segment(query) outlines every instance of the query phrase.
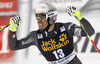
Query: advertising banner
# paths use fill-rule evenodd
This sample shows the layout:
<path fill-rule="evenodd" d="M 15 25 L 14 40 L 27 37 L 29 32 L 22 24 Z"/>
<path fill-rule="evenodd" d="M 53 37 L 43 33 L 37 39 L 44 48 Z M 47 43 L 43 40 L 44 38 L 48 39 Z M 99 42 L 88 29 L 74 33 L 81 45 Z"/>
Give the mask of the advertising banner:
<path fill-rule="evenodd" d="M 17 13 L 17 0 L 0 0 L 0 29 L 5 26 L 9 24 L 9 21 L 11 17 Z M 10 63 L 11 64 L 13 60 L 13 58 L 14 52 L 10 50 L 8 44 L 9 46 L 8 42 L 9 32 L 9 28 L 5 28 L 4 30 L 0 32 L 0 64 L 3 63 Z"/>
<path fill-rule="evenodd" d="M 0 63 L 5 62 L 11 62 L 13 58 L 13 51 L 10 50 L 8 46 L 8 41 L 9 29 L 8 28 L 4 29 L 4 30 L 0 32 Z M 0 29 L 9 23 L 9 18 L 12 16 L 0 16 Z"/>
<path fill-rule="evenodd" d="M 16 14 L 17 8 L 17 0 L 0 0 L 0 16 L 9 15 L 11 15 Z"/>

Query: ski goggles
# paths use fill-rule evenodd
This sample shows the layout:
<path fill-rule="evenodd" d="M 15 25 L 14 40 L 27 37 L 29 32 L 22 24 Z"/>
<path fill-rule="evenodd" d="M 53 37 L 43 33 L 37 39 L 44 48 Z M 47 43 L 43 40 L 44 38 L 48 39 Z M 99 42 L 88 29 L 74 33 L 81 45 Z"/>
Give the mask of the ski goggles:
<path fill-rule="evenodd" d="M 53 11 L 55 12 L 46 13 L 48 14 L 43 13 L 39 13 L 35 15 L 37 20 L 38 19 L 39 19 L 43 21 L 47 20 L 48 17 L 51 17 L 57 15 L 57 11 Z"/>

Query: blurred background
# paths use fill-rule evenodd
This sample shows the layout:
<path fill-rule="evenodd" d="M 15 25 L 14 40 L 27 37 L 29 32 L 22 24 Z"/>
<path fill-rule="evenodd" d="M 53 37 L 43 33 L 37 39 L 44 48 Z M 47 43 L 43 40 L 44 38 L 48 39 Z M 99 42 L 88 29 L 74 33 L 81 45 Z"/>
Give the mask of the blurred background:
<path fill-rule="evenodd" d="M 11 17 L 18 14 L 20 15 L 22 19 L 22 23 L 18 28 L 17 34 L 17 38 L 18 40 L 28 35 L 29 33 L 30 32 L 38 29 L 37 20 L 36 22 L 35 14 L 35 10 L 38 5 L 38 4 L 48 2 L 52 3 L 57 8 L 58 12 L 57 21 L 55 22 L 60 22 L 64 23 L 68 22 L 72 22 L 78 25 L 79 25 L 78 21 L 73 17 L 70 17 L 65 10 L 66 10 L 67 6 L 74 6 L 79 10 L 80 10 L 82 15 L 91 23 L 95 30 L 95 34 L 92 36 L 91 37 L 92 39 L 100 50 L 100 0 L 0 0 L 0 28 L 1 28 L 6 25 L 10 23 L 9 22 L 10 17 Z M 48 63 L 45 59 L 41 54 L 37 48 L 36 46 L 31 46 L 28 48 L 15 51 L 10 50 L 8 44 L 9 46 L 8 42 L 9 32 L 9 28 L 7 28 L 0 32 L 0 64 L 48 64 Z M 82 62 L 84 64 L 100 64 L 100 55 L 92 44 L 87 37 L 75 37 L 74 35 L 74 39 L 75 49 L 76 51 L 78 56 Z"/>

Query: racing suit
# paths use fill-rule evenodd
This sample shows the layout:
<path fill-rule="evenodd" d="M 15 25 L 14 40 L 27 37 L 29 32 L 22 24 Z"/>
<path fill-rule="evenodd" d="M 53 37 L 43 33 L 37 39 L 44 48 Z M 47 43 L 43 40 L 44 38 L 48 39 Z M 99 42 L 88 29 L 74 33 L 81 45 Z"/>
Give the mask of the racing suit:
<path fill-rule="evenodd" d="M 82 64 L 80 60 L 78 58 L 74 49 L 73 38 L 73 36 L 86 36 L 86 35 L 82 28 L 81 27 L 76 25 L 76 24 L 69 22 L 65 23 L 55 23 L 55 27 L 54 28 L 51 32 L 47 32 L 40 30 L 30 32 L 30 34 L 26 37 L 20 40 L 17 40 L 16 34 L 11 32 L 10 30 L 9 41 L 9 46 L 11 50 L 17 50 L 26 48 L 32 45 L 36 45 L 38 49 L 39 49 L 42 54 L 46 59 L 49 63 L 50 64 Z M 83 18 L 80 20 L 84 26 L 86 30 L 90 36 L 94 34 L 95 32 L 93 28 L 89 22 L 84 18 Z"/>

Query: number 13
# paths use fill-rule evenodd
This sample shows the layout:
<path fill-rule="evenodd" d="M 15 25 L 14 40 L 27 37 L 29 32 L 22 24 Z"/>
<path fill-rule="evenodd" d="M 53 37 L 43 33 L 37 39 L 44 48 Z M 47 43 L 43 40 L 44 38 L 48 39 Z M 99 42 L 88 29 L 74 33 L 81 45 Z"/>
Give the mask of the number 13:
<path fill-rule="evenodd" d="M 62 49 L 58 49 L 58 50 L 53 52 L 54 56 L 55 54 L 56 59 L 62 58 L 66 55 L 64 54 Z"/>

